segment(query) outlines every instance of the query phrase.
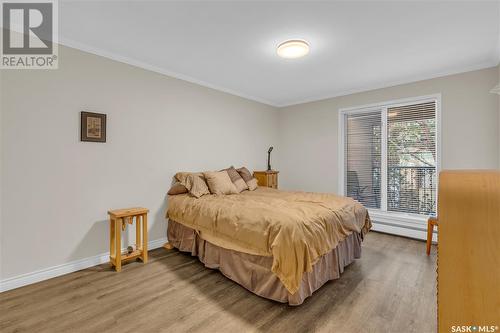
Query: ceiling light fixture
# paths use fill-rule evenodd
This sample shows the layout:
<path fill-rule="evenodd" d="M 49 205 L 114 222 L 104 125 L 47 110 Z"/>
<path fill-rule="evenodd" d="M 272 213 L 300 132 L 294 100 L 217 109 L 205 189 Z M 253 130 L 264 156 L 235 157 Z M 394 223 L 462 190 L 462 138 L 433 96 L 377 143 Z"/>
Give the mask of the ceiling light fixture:
<path fill-rule="evenodd" d="M 288 40 L 278 45 L 277 49 L 277 53 L 280 57 L 290 59 L 303 57 L 309 53 L 309 45 L 306 41 L 302 40 Z"/>

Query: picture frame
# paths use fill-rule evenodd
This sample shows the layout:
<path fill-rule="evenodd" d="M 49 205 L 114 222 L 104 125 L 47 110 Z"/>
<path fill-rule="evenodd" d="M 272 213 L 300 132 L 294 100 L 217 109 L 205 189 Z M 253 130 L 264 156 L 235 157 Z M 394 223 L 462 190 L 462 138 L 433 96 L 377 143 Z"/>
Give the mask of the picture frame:
<path fill-rule="evenodd" d="M 81 114 L 81 141 L 88 142 L 95 142 L 106 143 L 106 114 L 97 113 L 82 111 Z"/>

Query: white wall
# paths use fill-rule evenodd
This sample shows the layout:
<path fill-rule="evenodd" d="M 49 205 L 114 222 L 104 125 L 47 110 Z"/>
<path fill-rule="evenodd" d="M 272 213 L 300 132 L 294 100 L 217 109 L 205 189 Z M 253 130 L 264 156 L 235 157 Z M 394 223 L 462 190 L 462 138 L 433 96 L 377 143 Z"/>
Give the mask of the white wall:
<path fill-rule="evenodd" d="M 2 151 L 1 189 L 2 201 L 1 278 L 3 279 L 108 252 L 108 236 L 107 209 L 144 205 L 150 209 L 149 239 L 153 240 L 166 237 L 166 196 L 173 174 L 178 171 L 216 170 L 233 165 L 238 166 L 245 165 L 252 169 L 266 168 L 266 152 L 269 145 L 276 145 L 277 111 L 271 107 L 69 48 L 59 47 L 59 70 L 18 70 L 2 71 L 1 105 L 3 121 L 1 127 Z M 108 114 L 107 143 L 79 142 L 80 111 L 85 110 Z"/>
<path fill-rule="evenodd" d="M 498 168 L 500 164 L 499 111 L 499 98 L 489 92 L 499 79 L 498 67 L 486 69 L 355 94 L 309 103 L 279 109 L 278 119 L 279 147 L 276 152 L 279 163 L 281 189 L 298 189 L 312 191 L 338 192 L 338 112 L 340 108 L 351 107 L 392 100 L 442 93 L 442 169 Z"/>

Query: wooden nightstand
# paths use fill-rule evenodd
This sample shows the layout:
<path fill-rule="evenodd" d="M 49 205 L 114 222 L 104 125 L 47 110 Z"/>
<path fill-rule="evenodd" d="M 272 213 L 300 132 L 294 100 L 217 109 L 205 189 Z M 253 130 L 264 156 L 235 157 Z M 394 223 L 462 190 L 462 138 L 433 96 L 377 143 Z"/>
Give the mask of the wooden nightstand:
<path fill-rule="evenodd" d="M 145 208 L 137 207 L 135 208 L 121 209 L 108 211 L 110 218 L 110 264 L 115 267 L 117 272 L 121 271 L 122 261 L 130 260 L 138 258 L 142 260 L 143 263 L 147 263 L 148 258 L 147 245 L 148 241 L 147 230 L 147 214 L 149 210 Z M 135 218 L 136 225 L 136 249 L 131 253 L 122 255 L 121 250 L 121 231 L 124 230 L 127 224 L 132 224 Z"/>
<path fill-rule="evenodd" d="M 268 187 L 276 189 L 278 188 L 278 175 L 279 171 L 271 170 L 269 171 L 255 171 L 253 175 L 257 179 L 259 187 L 260 186 Z"/>

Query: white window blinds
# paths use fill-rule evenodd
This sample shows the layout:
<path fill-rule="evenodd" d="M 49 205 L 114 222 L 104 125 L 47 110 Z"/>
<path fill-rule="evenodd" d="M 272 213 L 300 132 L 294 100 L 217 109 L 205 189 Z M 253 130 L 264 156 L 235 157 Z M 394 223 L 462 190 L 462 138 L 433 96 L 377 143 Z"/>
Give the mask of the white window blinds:
<path fill-rule="evenodd" d="M 387 108 L 387 131 L 388 135 L 387 158 L 388 177 L 387 192 L 388 200 L 387 207 L 389 211 L 396 211 L 420 214 L 435 214 L 436 174 L 436 102 L 432 102 Z"/>
<path fill-rule="evenodd" d="M 422 102 L 408 103 L 401 105 L 388 105 L 369 110 L 355 110 L 344 113 L 344 188 L 345 194 L 357 200 L 367 207 L 384 211 L 401 212 L 425 215 L 436 214 L 437 166 L 436 137 L 436 100 Z"/>
<path fill-rule="evenodd" d="M 375 112 L 347 115 L 346 120 L 346 175 L 346 189 L 347 195 L 357 200 L 367 207 L 374 208 L 381 208 L 381 129 L 382 127 L 380 110 Z"/>

